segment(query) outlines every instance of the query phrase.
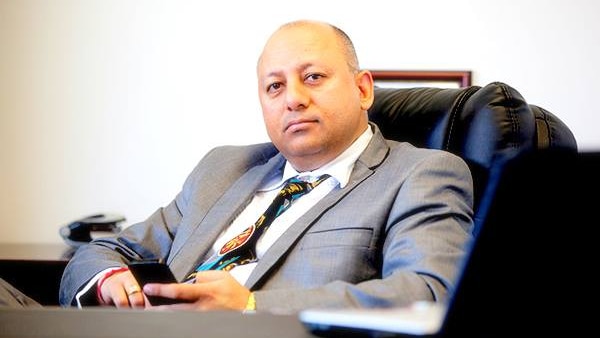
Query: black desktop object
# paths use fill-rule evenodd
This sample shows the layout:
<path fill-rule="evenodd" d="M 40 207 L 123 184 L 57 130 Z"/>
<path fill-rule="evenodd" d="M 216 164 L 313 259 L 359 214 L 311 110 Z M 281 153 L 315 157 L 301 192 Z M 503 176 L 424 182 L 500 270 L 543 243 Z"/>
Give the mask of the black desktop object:
<path fill-rule="evenodd" d="M 569 336 L 589 335 L 598 298 L 596 274 L 599 241 L 595 234 L 600 226 L 597 215 L 600 210 L 600 153 L 590 152 L 573 153 L 569 151 L 554 150 L 528 153 L 506 162 L 498 172 L 496 192 L 486 208 L 485 217 L 478 218 L 480 228 L 465 264 L 460 281 L 437 330 L 430 331 L 431 325 L 407 330 L 374 325 L 372 320 L 362 327 L 356 321 L 349 327 L 340 323 L 338 310 L 332 310 L 337 316 L 335 321 L 329 323 L 322 315 L 327 311 L 315 309 L 300 314 L 300 319 L 312 333 L 322 336 L 339 337 L 412 337 L 416 336 L 461 337 L 539 336 L 546 334 L 565 333 Z M 368 319 L 370 313 L 380 310 L 364 310 L 364 315 L 359 317 L 355 311 L 348 311 L 356 318 Z M 389 320 L 397 323 L 406 319 L 391 315 Z M 306 315 L 318 311 L 321 319 Z M 392 313 L 398 309 L 389 309 Z"/>

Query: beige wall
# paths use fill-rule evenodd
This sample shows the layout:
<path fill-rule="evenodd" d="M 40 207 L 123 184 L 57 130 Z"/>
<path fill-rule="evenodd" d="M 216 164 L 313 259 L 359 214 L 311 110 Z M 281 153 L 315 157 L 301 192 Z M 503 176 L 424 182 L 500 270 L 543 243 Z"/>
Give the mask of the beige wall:
<path fill-rule="evenodd" d="M 571 127 L 583 150 L 600 148 L 599 109 L 595 101 L 600 89 L 599 2 L 592 0 L 549 1 L 513 0 L 498 2 L 458 0 L 452 1 L 344 1 L 304 0 L 300 2 L 235 0 L 231 1 L 69 0 L 41 1 L 27 0 L 0 0 L 0 223 L 0 242 L 61 242 L 57 229 L 75 218 L 98 212 L 124 213 L 130 223 L 144 219 L 159 206 L 169 203 L 194 165 L 209 148 L 219 144 L 239 144 L 267 140 L 256 95 L 254 68 L 257 56 L 267 35 L 280 23 L 297 18 L 322 19 L 337 24 L 353 37 L 364 69 L 471 69 L 474 74 L 474 84 L 483 85 L 494 80 L 503 81 L 517 88 L 529 102 L 538 104 L 557 114 Z"/>

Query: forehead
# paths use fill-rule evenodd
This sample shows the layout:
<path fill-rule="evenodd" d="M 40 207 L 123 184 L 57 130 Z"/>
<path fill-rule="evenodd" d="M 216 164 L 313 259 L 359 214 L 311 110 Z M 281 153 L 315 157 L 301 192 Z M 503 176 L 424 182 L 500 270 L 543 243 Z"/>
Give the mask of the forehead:
<path fill-rule="evenodd" d="M 326 26 L 302 25 L 282 28 L 272 35 L 265 46 L 259 62 L 259 71 L 287 66 L 297 63 L 304 63 L 319 64 L 333 62 L 343 61 L 343 52 L 339 40 L 331 28 Z"/>

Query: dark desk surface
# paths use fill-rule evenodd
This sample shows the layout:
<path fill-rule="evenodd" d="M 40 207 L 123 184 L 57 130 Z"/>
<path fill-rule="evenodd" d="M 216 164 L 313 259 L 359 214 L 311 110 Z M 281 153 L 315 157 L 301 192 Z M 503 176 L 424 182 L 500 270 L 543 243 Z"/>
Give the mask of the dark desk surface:
<path fill-rule="evenodd" d="M 2 278 L 27 295 L 44 305 L 58 305 L 58 291 L 62 274 L 72 254 L 73 250 L 65 244 L 60 243 L 56 244 L 24 243 L 0 243 L 0 278 Z"/>
<path fill-rule="evenodd" d="M 33 338 L 50 337 L 75 337 L 79 338 L 92 337 L 140 337 L 149 338 L 158 337 L 162 338 L 169 337 L 204 337 L 217 338 L 221 337 L 268 338 L 275 337 L 304 338 L 317 337 L 310 334 L 299 321 L 297 315 L 245 314 L 234 312 L 157 311 L 129 310 L 118 310 L 111 308 L 98 308 L 81 310 L 48 307 L 43 309 L 18 309 L 0 308 L 0 337 L 29 337 Z"/>

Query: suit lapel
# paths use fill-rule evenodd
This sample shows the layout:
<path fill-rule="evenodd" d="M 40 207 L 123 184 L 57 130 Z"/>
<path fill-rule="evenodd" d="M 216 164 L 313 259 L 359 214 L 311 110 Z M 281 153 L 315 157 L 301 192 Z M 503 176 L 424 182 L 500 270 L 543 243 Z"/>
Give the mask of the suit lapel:
<path fill-rule="evenodd" d="M 331 192 L 287 229 L 285 233 L 269 248 L 257 265 L 249 277 L 245 285 L 251 289 L 260 282 L 277 263 L 284 258 L 287 253 L 307 230 L 321 217 L 318 217 L 330 209 L 366 179 L 373 174 L 375 168 L 381 164 L 389 152 L 389 147 L 378 128 L 374 126 L 374 135 L 369 145 L 356 162 L 348 183 L 343 189 L 336 189 Z"/>

